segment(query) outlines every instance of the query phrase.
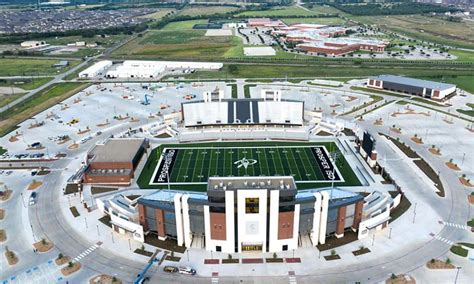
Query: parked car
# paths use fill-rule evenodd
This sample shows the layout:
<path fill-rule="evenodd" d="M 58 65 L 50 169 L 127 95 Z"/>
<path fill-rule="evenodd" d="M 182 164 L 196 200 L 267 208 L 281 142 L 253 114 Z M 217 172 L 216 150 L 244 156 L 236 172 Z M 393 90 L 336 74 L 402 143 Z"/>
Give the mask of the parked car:
<path fill-rule="evenodd" d="M 36 192 L 32 192 L 29 199 L 29 205 L 35 205 L 36 203 L 37 194 Z"/>
<path fill-rule="evenodd" d="M 173 266 L 165 266 L 163 270 L 166 272 L 170 273 L 174 273 L 178 272 L 178 268 Z"/>
<path fill-rule="evenodd" d="M 92 137 L 90 136 L 86 137 L 85 137 L 81 139 L 79 143 L 82 144 L 83 144 L 92 139 Z"/>
<path fill-rule="evenodd" d="M 196 270 L 190 267 L 179 267 L 179 273 L 181 274 L 190 275 L 194 275 L 196 274 Z"/>
<path fill-rule="evenodd" d="M 41 143 L 39 142 L 35 142 L 31 144 L 31 148 L 37 148 L 41 147 Z"/>

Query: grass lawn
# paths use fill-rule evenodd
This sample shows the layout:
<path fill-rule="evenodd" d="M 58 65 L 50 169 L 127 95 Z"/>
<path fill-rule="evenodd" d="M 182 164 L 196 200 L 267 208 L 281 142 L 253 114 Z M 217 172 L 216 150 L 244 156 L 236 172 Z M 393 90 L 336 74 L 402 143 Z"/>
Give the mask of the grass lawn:
<path fill-rule="evenodd" d="M 11 86 L 21 88 L 25 90 L 32 90 L 37 88 L 43 85 L 52 80 L 52 77 L 41 77 L 39 78 L 24 79 L 8 80 L 0 80 L 0 87 Z M 0 102 L 1 106 L 2 102 Z"/>
<path fill-rule="evenodd" d="M 198 20 L 190 20 L 186 21 L 172 22 L 166 25 L 162 30 L 167 31 L 175 31 L 179 30 L 192 29 L 194 25 L 199 24 L 203 24 L 208 23 L 208 20 L 206 19 L 202 19 Z"/>
<path fill-rule="evenodd" d="M 225 6 L 221 5 L 213 6 L 196 6 L 192 5 L 194 6 L 188 6 L 178 12 L 178 15 L 183 16 L 193 16 L 206 15 L 221 14 L 231 12 L 238 10 L 238 8 L 233 6 Z"/>
<path fill-rule="evenodd" d="M 1 137 L 14 130 L 17 124 L 60 102 L 89 85 L 86 83 L 71 83 L 63 83 L 55 84 L 51 86 L 27 100 L 0 114 L 0 137 Z"/>
<path fill-rule="evenodd" d="M 392 92 L 380 90 L 369 88 L 353 86 L 350 87 L 352 90 L 361 91 L 378 94 L 387 95 L 398 97 L 409 97 L 408 95 L 400 94 L 399 94 Z"/>
<path fill-rule="evenodd" d="M 394 15 L 392 16 L 372 16 L 350 17 L 355 20 L 367 24 L 375 24 L 385 29 L 403 34 L 419 40 L 428 41 L 445 45 L 449 45 L 466 48 L 474 48 L 474 26 L 472 22 L 464 21 L 460 23 L 452 22 L 438 18 L 421 15 Z"/>
<path fill-rule="evenodd" d="M 224 79 L 229 77 L 246 78 L 286 78 L 303 78 L 326 77 L 358 77 L 378 75 L 386 73 L 410 76 L 438 76 L 455 74 L 459 76 L 471 74 L 473 70 L 448 70 L 444 68 L 423 68 L 386 66 L 369 67 L 351 66 L 322 67 L 307 65 L 274 65 L 262 63 L 263 64 L 224 64 L 223 68 L 220 72 L 202 71 L 198 71 L 187 76 L 187 78 L 199 79 L 205 79 L 209 78 L 216 79 Z M 228 70 L 231 65 L 236 66 L 235 70 L 232 73 Z"/>
<path fill-rule="evenodd" d="M 462 109 L 457 109 L 457 112 L 470 116 L 474 117 L 474 104 L 470 103 L 467 103 L 466 106 L 472 109 L 468 110 Z"/>
<path fill-rule="evenodd" d="M 237 85 L 235 84 L 227 84 L 227 86 L 231 86 L 232 89 L 231 94 L 232 98 L 238 98 L 238 94 Z"/>
<path fill-rule="evenodd" d="M 128 56 L 155 59 L 159 58 L 164 59 L 187 59 L 191 58 L 212 60 L 218 58 L 233 56 L 239 56 L 242 52 L 242 42 L 240 38 L 236 36 L 210 37 L 205 36 L 206 30 L 161 30 L 147 32 L 144 37 L 135 39 L 118 50 L 114 52 L 114 56 Z"/>
<path fill-rule="evenodd" d="M 319 14 L 343 14 L 345 13 L 331 6 L 327 5 L 319 5 L 313 4 L 309 9 Z"/>
<path fill-rule="evenodd" d="M 281 20 L 288 25 L 298 23 L 313 24 L 334 25 L 341 25 L 345 24 L 346 21 L 344 19 L 337 17 L 320 17 L 316 18 L 285 18 Z"/>
<path fill-rule="evenodd" d="M 323 171 L 313 151 L 323 146 L 330 152 L 339 150 L 334 143 L 310 143 L 242 142 L 237 149 L 234 143 L 205 143 L 185 145 L 161 145 L 153 150 L 137 182 L 141 188 L 162 188 L 167 186 L 166 181 L 159 180 L 159 171 L 155 176 L 155 169 L 161 168 L 158 162 L 162 153 L 166 153 L 167 157 L 174 161 L 169 171 L 170 182 L 173 187 L 182 189 L 188 185 L 194 190 L 205 190 L 208 178 L 212 176 L 243 176 L 247 175 L 254 176 L 265 175 L 274 176 L 293 175 L 297 184 L 301 188 L 324 186 L 330 181 Z M 339 157 L 336 165 L 345 181 L 342 181 L 336 174 L 336 185 L 361 185 L 359 181 L 343 156 Z M 234 162 L 245 158 L 257 161 L 246 169 L 235 167 Z"/>
<path fill-rule="evenodd" d="M 428 104 L 439 107 L 446 107 L 446 105 L 440 104 L 434 101 L 427 99 L 426 99 L 419 97 L 414 97 L 410 100 L 419 102 L 423 103 Z"/>
<path fill-rule="evenodd" d="M 79 64 L 79 61 L 70 61 L 70 66 L 65 68 L 59 69 L 52 67 L 53 64 L 58 63 L 59 59 L 36 59 L 24 57 L 17 58 L 0 58 L 0 66 L 3 66 L 0 69 L 0 76 L 21 76 L 48 75 L 52 75 L 63 72 L 76 65 Z"/>
<path fill-rule="evenodd" d="M 468 255 L 468 251 L 469 250 L 465 249 L 458 244 L 454 245 L 450 248 L 450 250 L 451 252 L 457 255 L 462 257 L 466 257 Z"/>
<path fill-rule="evenodd" d="M 109 192 L 114 191 L 115 191 L 119 188 L 109 187 L 91 187 L 91 194 L 100 194 Z"/>
<path fill-rule="evenodd" d="M 474 94 L 474 79 L 473 81 L 474 71 L 472 75 L 466 76 L 447 76 L 437 77 L 439 76 L 433 77 L 423 77 L 420 79 L 432 80 L 441 82 L 454 84 L 458 86 L 460 88 L 471 93 L 472 94 Z"/>
<path fill-rule="evenodd" d="M 457 50 L 453 49 L 448 52 L 451 54 L 457 56 L 457 61 L 469 61 L 474 62 L 474 52 L 470 51 L 462 50 Z"/>
<path fill-rule="evenodd" d="M 295 6 L 278 6 L 280 7 L 275 7 L 268 10 L 260 11 L 247 11 L 237 14 L 236 17 L 268 17 L 289 16 L 308 16 L 321 14 L 314 11 L 302 9 L 302 8 Z"/>
<path fill-rule="evenodd" d="M 20 92 L 22 93 L 6 94 L 0 94 L 0 107 L 2 107 L 7 105 L 19 98 L 26 94 L 24 93 L 26 92 Z"/>
<path fill-rule="evenodd" d="M 248 84 L 244 85 L 244 94 L 245 98 L 251 98 L 250 88 L 252 87 L 256 87 L 256 85 L 254 84 Z"/>
<path fill-rule="evenodd" d="M 160 8 L 159 11 L 149 14 L 139 17 L 142 18 L 154 20 L 159 20 L 161 19 L 169 13 L 171 12 L 175 12 L 177 10 L 173 8 Z"/>
<path fill-rule="evenodd" d="M 109 47 L 118 42 L 126 38 L 129 35 L 119 34 L 115 35 L 106 35 L 103 38 L 100 34 L 90 38 L 80 36 L 76 36 L 54 37 L 50 37 L 41 39 L 52 45 L 65 45 L 71 43 L 79 42 L 83 41 L 87 43 L 95 43 L 97 42 L 100 46 L 105 47 Z"/>

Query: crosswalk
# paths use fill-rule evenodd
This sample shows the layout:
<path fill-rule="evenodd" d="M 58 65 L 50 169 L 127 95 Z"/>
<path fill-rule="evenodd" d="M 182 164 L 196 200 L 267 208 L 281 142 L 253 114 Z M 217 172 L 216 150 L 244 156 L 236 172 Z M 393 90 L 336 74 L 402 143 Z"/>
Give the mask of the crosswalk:
<path fill-rule="evenodd" d="M 74 258 L 74 262 L 77 262 L 92 252 L 98 248 L 99 248 L 102 243 L 100 242 L 97 243 L 91 246 L 79 255 Z"/>
<path fill-rule="evenodd" d="M 469 226 L 453 223 L 441 221 L 439 222 L 443 224 L 446 226 L 452 227 L 460 229 L 462 229 L 466 230 L 471 231 L 471 228 Z"/>
<path fill-rule="evenodd" d="M 297 284 L 297 283 L 294 271 L 290 271 L 288 272 L 289 276 L 289 284 Z"/>
<path fill-rule="evenodd" d="M 212 274 L 211 283 L 215 284 L 219 283 L 218 274 L 219 276 L 218 272 L 212 272 Z"/>
<path fill-rule="evenodd" d="M 435 238 L 436 239 L 445 243 L 451 246 L 454 245 L 454 242 L 451 241 L 438 235 L 436 235 Z"/>

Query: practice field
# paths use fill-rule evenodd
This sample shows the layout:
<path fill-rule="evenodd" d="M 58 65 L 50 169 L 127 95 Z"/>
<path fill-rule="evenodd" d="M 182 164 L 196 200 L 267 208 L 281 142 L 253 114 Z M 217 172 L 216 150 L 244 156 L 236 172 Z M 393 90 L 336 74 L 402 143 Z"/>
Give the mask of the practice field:
<path fill-rule="evenodd" d="M 163 145 L 156 149 L 156 153 L 151 155 L 138 182 L 141 187 L 165 187 L 169 184 L 176 188 L 184 186 L 197 186 L 196 190 L 202 190 L 205 186 L 209 177 L 250 176 L 293 176 L 296 182 L 300 188 L 327 186 L 333 181 L 338 185 L 360 185 L 359 181 L 334 143 L 312 144 L 305 143 L 293 145 L 289 143 L 278 144 L 272 143 L 260 143 L 254 146 L 237 145 L 228 143 L 214 143 L 210 144 Z M 330 158 L 331 153 L 337 153 L 337 163 L 335 168 Z"/>

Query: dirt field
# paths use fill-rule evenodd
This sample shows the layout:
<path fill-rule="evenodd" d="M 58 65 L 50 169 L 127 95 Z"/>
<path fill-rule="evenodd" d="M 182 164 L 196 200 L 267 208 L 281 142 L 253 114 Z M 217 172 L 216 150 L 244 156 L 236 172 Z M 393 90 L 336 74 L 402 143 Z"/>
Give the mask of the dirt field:
<path fill-rule="evenodd" d="M 227 56 L 235 48 L 241 48 L 242 42 L 239 37 L 233 36 L 223 36 L 213 37 L 212 40 L 205 36 L 207 30 L 182 30 L 176 31 L 162 30 L 160 31 L 150 31 L 142 38 L 137 38 L 124 46 L 118 50 L 114 52 L 114 55 L 121 56 L 133 56 L 141 58 L 165 58 L 169 59 L 192 58 L 209 59 L 223 57 Z"/>
<path fill-rule="evenodd" d="M 440 18 L 431 17 L 419 15 L 405 15 L 403 16 L 371 16 L 355 17 L 356 20 L 367 23 L 377 24 L 386 29 L 401 33 L 422 40 L 437 42 L 442 44 L 474 48 L 474 24 L 471 22 L 463 22 L 459 23 L 447 21 Z"/>

